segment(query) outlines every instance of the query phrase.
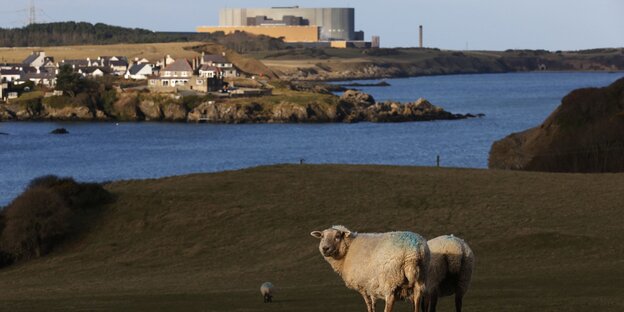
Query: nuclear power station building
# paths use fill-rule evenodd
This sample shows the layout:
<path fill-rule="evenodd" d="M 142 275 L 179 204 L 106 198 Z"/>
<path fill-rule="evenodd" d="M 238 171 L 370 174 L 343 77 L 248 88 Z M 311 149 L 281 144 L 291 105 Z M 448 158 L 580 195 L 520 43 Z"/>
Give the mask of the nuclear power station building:
<path fill-rule="evenodd" d="M 259 35 L 265 35 L 282 39 L 286 42 L 301 42 L 305 43 L 322 42 L 336 42 L 331 45 L 346 45 L 350 42 L 364 42 L 364 35 L 363 31 L 355 31 L 355 8 L 303 8 L 294 7 L 252 8 L 228 8 L 220 10 L 219 19 L 219 26 L 203 26 L 197 27 L 197 32 L 215 32 L 222 31 L 226 34 L 241 31 Z"/>

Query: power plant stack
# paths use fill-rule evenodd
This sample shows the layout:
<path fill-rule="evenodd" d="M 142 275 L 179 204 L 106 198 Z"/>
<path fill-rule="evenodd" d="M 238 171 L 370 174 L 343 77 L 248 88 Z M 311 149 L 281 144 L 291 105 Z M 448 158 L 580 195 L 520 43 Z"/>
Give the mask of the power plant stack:
<path fill-rule="evenodd" d="M 371 48 L 380 48 L 380 37 L 378 36 L 372 36 L 371 41 Z"/>
<path fill-rule="evenodd" d="M 423 48 L 423 27 L 421 24 L 419 27 L 419 48 Z"/>

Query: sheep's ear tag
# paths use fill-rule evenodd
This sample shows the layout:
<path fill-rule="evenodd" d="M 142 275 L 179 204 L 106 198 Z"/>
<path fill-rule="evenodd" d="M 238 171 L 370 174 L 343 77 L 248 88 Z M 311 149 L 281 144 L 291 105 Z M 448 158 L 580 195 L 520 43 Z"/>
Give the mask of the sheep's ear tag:
<path fill-rule="evenodd" d="M 317 238 L 321 238 L 322 236 L 322 232 L 318 231 L 314 231 L 310 233 L 311 235 L 312 236 Z"/>

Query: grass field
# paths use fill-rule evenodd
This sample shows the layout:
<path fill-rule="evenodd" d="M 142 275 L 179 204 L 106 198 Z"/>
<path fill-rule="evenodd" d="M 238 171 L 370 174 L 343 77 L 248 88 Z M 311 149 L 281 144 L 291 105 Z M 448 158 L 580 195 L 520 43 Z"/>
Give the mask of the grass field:
<path fill-rule="evenodd" d="M 624 311 L 624 243 L 621 237 L 624 200 L 624 174 L 553 174 L 487 170 L 408 167 L 325 165 L 281 165 L 210 174 L 200 174 L 152 180 L 114 182 L 106 187 L 117 196 L 116 202 L 103 208 L 90 224 L 88 232 L 45 258 L 0 270 L 0 311 L 365 311 L 364 303 L 356 292 L 347 289 L 317 251 L 318 242 L 308 232 L 343 223 L 355 231 L 413 230 L 429 238 L 449 233 L 464 237 L 478 256 L 474 280 L 465 299 L 465 311 Z M 273 304 L 263 304 L 258 286 L 265 281 L 272 281 L 279 289 Z M 453 311 L 451 300 L 445 297 L 440 304 L 440 311 Z M 395 311 L 409 311 L 409 305 L 401 302 Z"/>
<path fill-rule="evenodd" d="M 45 51 L 47 56 L 52 56 L 59 62 L 64 59 L 85 59 L 88 57 L 95 60 L 99 56 L 114 56 L 112 55 L 126 56 L 130 59 L 134 59 L 135 57 L 146 58 L 152 61 L 160 60 L 168 54 L 175 58 L 192 58 L 197 56 L 196 52 L 183 49 L 192 46 L 202 44 L 198 42 L 178 42 L 176 43 L 159 43 L 137 44 L 94 45 L 76 46 L 44 47 L 8 48 L 0 48 L 0 63 L 6 62 L 11 63 L 20 62 L 26 58 L 32 51 Z"/>

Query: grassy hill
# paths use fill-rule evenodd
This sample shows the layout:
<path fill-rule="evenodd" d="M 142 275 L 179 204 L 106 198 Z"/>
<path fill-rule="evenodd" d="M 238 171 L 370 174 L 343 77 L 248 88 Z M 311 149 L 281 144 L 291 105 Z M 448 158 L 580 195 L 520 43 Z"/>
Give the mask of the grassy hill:
<path fill-rule="evenodd" d="M 357 231 L 413 230 L 429 238 L 448 233 L 465 237 L 478 257 L 473 284 L 464 301 L 466 311 L 524 311 L 528 308 L 539 311 L 622 311 L 624 307 L 624 244 L 621 240 L 624 174 L 584 175 L 460 169 L 377 166 L 311 165 L 282 165 L 211 174 L 200 174 L 151 180 L 113 182 L 106 188 L 118 197 L 116 202 L 102 208 L 98 216 L 85 225 L 90 231 L 42 259 L 0 270 L 0 310 L 15 311 L 263 311 L 363 311 L 366 307 L 357 293 L 347 289 L 317 251 L 318 242 L 308 232 L 337 224 L 344 224 Z M 263 305 L 258 286 L 265 281 L 271 281 L 280 289 L 273 304 Z M 451 299 L 442 299 L 440 311 L 452 311 Z M 399 304 L 396 311 L 409 311 L 408 304 Z"/>
<path fill-rule="evenodd" d="M 606 87 L 600 88 L 585 88 L 574 90 L 564 97 L 559 107 L 552 112 L 541 125 L 516 133 L 511 134 L 493 144 L 490 152 L 489 168 L 560 172 L 624 172 L 624 138 L 622 134 L 624 130 L 624 77 Z"/>
<path fill-rule="evenodd" d="M 307 80 L 340 79 L 365 79 L 430 75 L 517 72 L 544 70 L 555 71 L 613 71 L 624 70 L 624 49 L 620 48 L 573 51 L 516 50 L 498 51 L 454 51 L 424 48 L 362 49 L 337 49 L 327 48 L 311 49 L 293 49 L 281 51 L 267 51 L 251 52 L 247 55 L 260 59 L 282 78 Z"/>

